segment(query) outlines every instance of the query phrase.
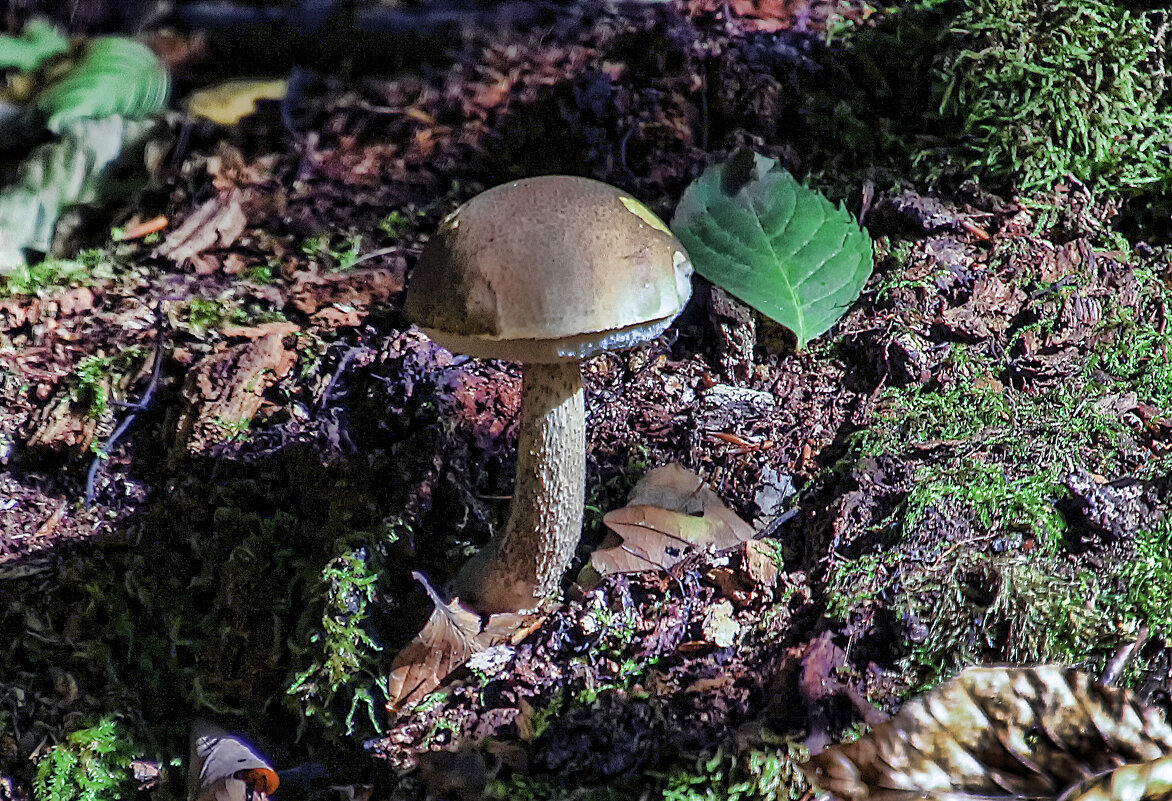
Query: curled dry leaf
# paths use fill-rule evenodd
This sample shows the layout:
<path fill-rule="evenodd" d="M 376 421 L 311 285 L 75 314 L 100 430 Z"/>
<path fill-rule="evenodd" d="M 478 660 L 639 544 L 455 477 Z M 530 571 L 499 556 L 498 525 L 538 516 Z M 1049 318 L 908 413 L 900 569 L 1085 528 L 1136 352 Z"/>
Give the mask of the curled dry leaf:
<path fill-rule="evenodd" d="M 393 660 L 389 676 L 387 709 L 392 713 L 421 700 L 442 684 L 449 675 L 476 654 L 503 642 L 517 643 L 541 624 L 538 616 L 513 613 L 493 614 L 483 625 L 480 614 L 457 598 L 446 604 L 421 573 L 413 572 L 413 577 L 423 585 L 434 605 L 434 609 L 423 629 Z"/>
<path fill-rule="evenodd" d="M 188 784 L 188 801 L 244 801 L 251 798 L 260 801 L 275 792 L 279 784 L 278 774 L 243 740 L 206 721 L 199 720 L 194 724 L 191 737 Z"/>
<path fill-rule="evenodd" d="M 628 506 L 605 514 L 603 521 L 618 537 L 611 535 L 591 557 L 590 567 L 600 576 L 616 573 L 642 571 L 659 568 L 669 569 L 686 557 L 689 551 L 706 548 L 721 550 L 752 539 L 755 530 L 730 510 L 699 476 L 677 463 L 651 470 L 635 485 Z M 584 570 L 578 581 L 585 587 L 596 583 L 596 579 Z"/>
<path fill-rule="evenodd" d="M 832 747 L 812 758 L 804 768 L 813 783 L 848 801 L 921 797 L 965 796 L 1055 798 L 1069 788 L 1121 765 L 1159 761 L 1172 751 L 1172 729 L 1159 710 L 1142 704 L 1130 692 L 1100 684 L 1087 675 L 1065 667 L 1049 665 L 1030 668 L 971 668 L 929 693 L 906 704 L 899 714 L 854 743 Z M 1105 786 L 1093 783 L 1087 787 L 1088 800 L 1116 796 L 1110 779 Z M 1128 773 L 1120 774 L 1119 792 L 1128 780 L 1134 787 L 1150 779 Z M 1155 765 L 1150 782 L 1164 782 L 1169 768 Z"/>
<path fill-rule="evenodd" d="M 225 194 L 214 197 L 202 204 L 182 225 L 167 236 L 157 249 L 157 254 L 177 263 L 196 261 L 204 251 L 214 248 L 224 248 L 230 246 L 246 228 L 247 220 L 241 204 L 241 190 L 233 190 Z M 206 272 L 203 263 L 197 265 L 197 272 Z M 208 268 L 214 271 L 216 266 L 213 262 Z"/>

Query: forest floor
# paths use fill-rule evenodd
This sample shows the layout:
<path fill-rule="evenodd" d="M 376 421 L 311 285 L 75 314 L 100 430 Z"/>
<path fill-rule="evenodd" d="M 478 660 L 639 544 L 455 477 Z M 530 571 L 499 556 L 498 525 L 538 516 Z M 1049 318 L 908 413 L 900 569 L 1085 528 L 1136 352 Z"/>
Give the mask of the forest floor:
<path fill-rule="evenodd" d="M 863 92 L 877 114 L 902 102 L 896 75 L 826 35 L 883 19 L 863 2 L 577 4 L 515 3 L 495 18 L 430 35 L 425 61 L 406 54 L 386 73 L 311 79 L 287 129 L 274 101 L 230 129 L 199 125 L 131 208 L 106 218 L 83 256 L 0 282 L 0 799 L 30 797 L 37 760 L 77 729 L 114 717 L 123 748 L 163 771 L 156 792 L 174 798 L 191 720 L 205 716 L 256 741 L 280 769 L 320 762 L 320 775 L 286 781 L 281 798 L 337 797 L 331 785 L 376 798 L 798 797 L 808 788 L 795 766 L 805 755 L 970 663 L 1055 661 L 1098 669 L 1121 648 L 1138 643 L 1131 683 L 1167 693 L 1172 596 L 1168 509 L 1172 416 L 1167 250 L 1111 232 L 1119 207 L 1071 181 L 1025 199 L 955 179 L 929 191 L 877 164 L 843 164 L 825 127 Z M 387 668 L 434 609 L 414 571 L 438 586 L 502 524 L 511 491 L 520 382 L 517 366 L 451 356 L 409 325 L 401 313 L 404 287 L 422 244 L 447 212 L 485 187 L 544 172 L 586 175 L 624 188 L 667 220 L 688 182 L 741 145 L 775 157 L 860 215 L 877 242 L 876 268 L 860 299 L 831 331 L 796 353 L 785 330 L 718 297 L 697 277 L 692 302 L 667 335 L 649 345 L 587 362 L 587 526 L 562 600 L 523 638 L 455 673 L 425 701 L 387 712 Z M 587 591 L 572 581 L 606 532 L 602 522 L 648 469 L 674 462 L 698 473 L 760 538 L 721 553 L 697 552 L 671 569 L 611 576 Z M 163 214 L 171 221 L 161 240 L 112 241 L 108 229 Z M 217 70 L 177 55 L 178 94 Z M 185 243 L 166 237 L 199 214 Z"/>

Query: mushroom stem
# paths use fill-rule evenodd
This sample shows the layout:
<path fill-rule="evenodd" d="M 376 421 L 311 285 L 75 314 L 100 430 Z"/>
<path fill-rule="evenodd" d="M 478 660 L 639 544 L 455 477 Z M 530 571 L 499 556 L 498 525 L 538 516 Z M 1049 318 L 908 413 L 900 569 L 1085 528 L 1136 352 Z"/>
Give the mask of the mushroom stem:
<path fill-rule="evenodd" d="M 542 599 L 555 593 L 581 536 L 585 487 L 585 409 L 580 367 L 576 359 L 551 363 L 528 363 L 523 366 L 520 430 L 516 481 L 509 519 L 503 532 L 461 570 L 455 585 L 483 613 L 510 612 L 535 608 Z"/>

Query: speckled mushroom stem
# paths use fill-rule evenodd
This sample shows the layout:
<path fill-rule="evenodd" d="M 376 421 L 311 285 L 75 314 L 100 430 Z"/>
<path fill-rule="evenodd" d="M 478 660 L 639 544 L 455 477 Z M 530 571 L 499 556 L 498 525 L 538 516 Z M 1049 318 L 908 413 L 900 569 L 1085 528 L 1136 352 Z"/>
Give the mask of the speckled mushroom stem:
<path fill-rule="evenodd" d="M 581 535 L 585 487 L 585 409 L 580 367 L 576 359 L 552 363 L 528 363 L 523 366 L 521 423 L 515 491 L 506 528 L 483 553 L 483 561 L 473 569 L 475 576 L 461 575 L 469 580 L 470 598 L 483 614 L 534 608 L 544 598 L 556 592 Z"/>

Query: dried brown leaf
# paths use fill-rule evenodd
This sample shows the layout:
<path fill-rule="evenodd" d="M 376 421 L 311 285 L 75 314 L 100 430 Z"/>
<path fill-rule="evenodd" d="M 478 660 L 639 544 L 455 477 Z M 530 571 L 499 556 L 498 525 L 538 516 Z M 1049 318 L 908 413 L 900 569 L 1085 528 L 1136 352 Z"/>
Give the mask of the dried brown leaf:
<path fill-rule="evenodd" d="M 513 613 L 493 614 L 482 624 L 481 616 L 474 609 L 456 598 L 446 604 L 421 573 L 413 572 L 413 577 L 423 585 L 434 605 L 434 610 L 419 634 L 398 653 L 392 663 L 389 677 L 387 709 L 392 712 L 415 703 L 440 686 L 451 673 L 468 661 L 471 656 L 495 645 L 508 642 L 514 643 L 531 633 L 540 622 L 538 616 Z"/>
<path fill-rule="evenodd" d="M 906 704 L 900 713 L 856 742 L 827 749 L 807 762 L 806 771 L 812 782 L 847 801 L 923 796 L 942 797 L 968 796 L 1054 798 L 1069 787 L 1120 765 L 1157 760 L 1172 752 L 1172 729 L 1159 711 L 1140 703 L 1130 692 L 1098 683 L 1085 674 L 1065 667 L 1049 665 L 1030 668 L 971 668 L 929 693 Z"/>
<path fill-rule="evenodd" d="M 482 649 L 475 640 L 481 629 L 481 616 L 457 598 L 446 604 L 431 587 L 421 574 L 414 572 L 412 576 L 423 584 L 434 604 L 433 612 L 422 630 L 393 660 L 389 677 L 387 709 L 393 712 L 403 706 L 418 701 L 438 687 L 449 674 L 467 661 L 472 654 Z"/>
<path fill-rule="evenodd" d="M 658 568 L 669 569 L 686 557 L 689 550 L 708 548 L 720 550 L 751 539 L 755 530 L 728 508 L 700 477 L 678 464 L 671 464 L 648 472 L 634 487 L 628 506 L 609 512 L 602 520 L 621 540 L 621 545 L 611 537 L 591 557 L 591 566 L 601 576 L 614 573 L 643 571 Z"/>
<path fill-rule="evenodd" d="M 192 259 L 210 248 L 222 248 L 230 246 L 244 230 L 247 220 L 241 205 L 241 194 L 239 190 L 233 190 L 226 195 L 214 197 L 203 204 L 177 229 L 171 233 L 157 249 L 158 255 L 165 257 L 176 263 L 181 263 Z"/>

